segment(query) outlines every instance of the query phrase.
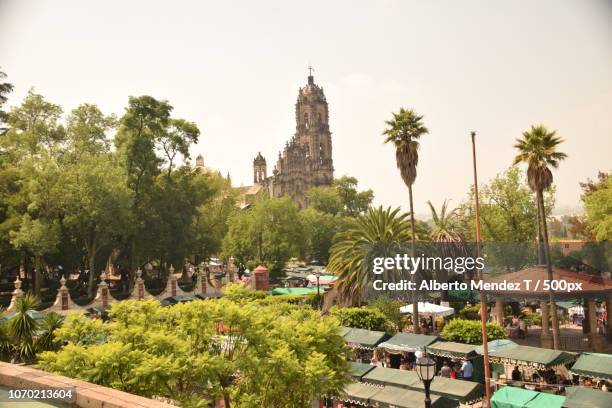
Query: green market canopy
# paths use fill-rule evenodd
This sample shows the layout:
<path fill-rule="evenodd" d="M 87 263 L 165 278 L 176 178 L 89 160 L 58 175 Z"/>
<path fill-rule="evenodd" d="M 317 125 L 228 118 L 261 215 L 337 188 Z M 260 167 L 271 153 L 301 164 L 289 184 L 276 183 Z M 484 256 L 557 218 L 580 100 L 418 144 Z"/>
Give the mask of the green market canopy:
<path fill-rule="evenodd" d="M 469 381 L 458 380 L 442 377 L 435 377 L 430 386 L 430 390 L 433 394 L 457 401 L 461 403 L 472 403 L 481 399 L 484 394 L 484 389 L 481 383 Z M 422 392 L 424 389 L 423 385 L 415 371 L 410 371 L 379 367 L 372 370 L 362 377 L 363 381 L 381 385 L 390 386 Z"/>
<path fill-rule="evenodd" d="M 381 387 L 375 386 L 368 384 L 358 382 L 354 382 L 347 385 L 344 389 L 344 395 L 340 399 L 340 400 L 354 404 L 360 404 L 358 405 L 368 406 L 371 397 L 382 389 Z"/>
<path fill-rule="evenodd" d="M 427 353 L 435 356 L 451 358 L 460 358 L 471 359 L 477 357 L 478 355 L 475 350 L 476 346 L 462 343 L 438 341 L 426 347 Z"/>
<path fill-rule="evenodd" d="M 506 386 L 495 392 L 491 399 L 491 408 L 561 408 L 565 400 L 565 397 L 551 394 L 544 393 L 508 386 Z"/>
<path fill-rule="evenodd" d="M 364 383 L 351 383 L 345 387 L 343 396 L 339 398 L 340 400 L 364 406 L 369 406 L 373 405 L 382 408 L 410 408 L 423 405 L 424 401 L 424 393 L 393 387 L 386 386 L 382 387 Z M 435 395 L 431 395 L 431 404 L 432 408 L 449 408 L 458 406 L 457 402 Z"/>
<path fill-rule="evenodd" d="M 362 377 L 371 371 L 376 367 L 370 364 L 354 362 L 349 362 L 349 372 L 353 378 L 354 378 L 360 381 L 362 380 Z"/>
<path fill-rule="evenodd" d="M 374 331 L 356 328 L 347 328 L 350 329 L 342 334 L 349 347 L 353 348 L 362 349 L 366 349 L 371 350 L 375 348 L 378 344 L 385 340 L 389 337 L 385 332 L 379 331 Z"/>
<path fill-rule="evenodd" d="M 434 342 L 438 339 L 436 336 L 408 333 L 398 333 L 386 341 L 378 345 L 378 347 L 382 348 L 391 353 L 398 354 L 404 352 L 413 352 L 423 349 Z"/>
<path fill-rule="evenodd" d="M 518 344 L 510 340 L 501 339 L 499 340 L 494 340 L 487 343 L 488 352 L 490 353 L 496 351 L 518 347 Z M 478 346 L 474 348 L 476 352 L 481 355 L 483 354 L 483 350 L 482 346 Z"/>
<path fill-rule="evenodd" d="M 567 395 L 563 407 L 570 408 L 608 408 L 612 407 L 612 393 L 603 391 L 580 387 L 572 387 L 565 390 Z"/>
<path fill-rule="evenodd" d="M 292 295 L 290 294 L 298 295 L 302 295 L 317 294 L 317 287 L 297 287 L 295 288 L 274 288 L 271 293 L 274 295 Z M 324 288 L 319 291 L 324 292 Z"/>
<path fill-rule="evenodd" d="M 596 379 L 601 379 L 612 380 L 612 354 L 596 353 L 591 353 L 585 352 L 579 357 L 574 365 L 571 369 L 571 372 L 583 376 L 592 377 Z"/>
<path fill-rule="evenodd" d="M 517 347 L 491 351 L 489 353 L 489 360 L 494 363 L 498 363 L 527 366 L 539 369 L 543 369 L 565 364 L 574 361 L 576 357 L 572 354 L 563 351 L 527 346 L 517 346 Z"/>

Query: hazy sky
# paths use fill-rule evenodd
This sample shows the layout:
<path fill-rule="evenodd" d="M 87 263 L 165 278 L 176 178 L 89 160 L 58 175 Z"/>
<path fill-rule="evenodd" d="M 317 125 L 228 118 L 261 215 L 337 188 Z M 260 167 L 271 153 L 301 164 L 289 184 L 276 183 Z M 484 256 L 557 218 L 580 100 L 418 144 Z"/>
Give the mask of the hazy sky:
<path fill-rule="evenodd" d="M 306 82 L 308 64 L 315 66 L 315 81 L 324 88 L 329 104 L 336 176 L 348 174 L 358 177 L 363 188 L 373 188 L 377 204 L 406 205 L 407 192 L 396 169 L 393 148 L 382 143 L 383 122 L 401 106 L 413 108 L 424 115 L 431 133 L 422 139 L 418 176 L 414 189 L 416 213 L 426 214 L 428 199 L 438 206 L 447 197 L 457 204 L 465 197 L 472 179 L 469 130 L 478 131 L 479 177 L 484 182 L 511 165 L 514 139 L 532 124 L 545 124 L 567 140 L 561 147 L 570 156 L 554 174 L 560 209 L 575 208 L 579 202 L 578 182 L 612 167 L 612 1 L 571 0 L 529 1 L 315 1 L 54 1 L 0 0 L 0 65 L 16 88 L 8 104 L 18 104 L 31 86 L 67 111 L 84 102 L 96 103 L 107 113 L 122 113 L 129 95 L 147 94 L 171 101 L 175 115 L 197 122 L 202 132 L 200 143 L 191 150 L 204 155 L 206 164 L 231 174 L 235 184 L 252 184 L 252 160 L 259 150 L 268 158 L 269 174 L 277 154 L 295 130 L 294 109 L 298 88 Z"/>

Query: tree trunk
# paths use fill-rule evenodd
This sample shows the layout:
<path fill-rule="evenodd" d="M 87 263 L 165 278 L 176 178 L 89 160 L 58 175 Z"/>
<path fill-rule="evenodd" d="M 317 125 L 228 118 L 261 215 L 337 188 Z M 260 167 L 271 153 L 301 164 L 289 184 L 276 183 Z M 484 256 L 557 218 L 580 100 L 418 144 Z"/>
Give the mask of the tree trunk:
<path fill-rule="evenodd" d="M 536 216 L 537 226 L 537 259 L 538 265 L 542 265 L 546 263 L 545 262 L 544 243 L 541 224 L 540 221 L 541 217 L 540 216 L 540 207 L 538 199 L 537 200 L 536 206 L 537 212 Z"/>
<path fill-rule="evenodd" d="M 95 252 L 88 254 L 88 266 L 89 270 L 88 283 L 88 289 L 89 297 L 91 298 L 94 296 L 95 292 Z"/>
<path fill-rule="evenodd" d="M 412 185 L 408 185 L 409 195 L 410 212 L 411 230 L 411 257 L 415 257 L 416 253 L 415 248 L 416 235 L 415 234 L 415 222 L 413 204 L 413 200 Z M 416 295 L 416 291 L 412 291 L 413 313 L 412 311 L 413 325 L 413 330 L 415 334 L 420 334 L 419 314 L 418 309 L 418 298 Z M 413 282 L 417 272 L 411 274 L 411 279 Z"/>
<path fill-rule="evenodd" d="M 553 278 L 552 261 L 550 255 L 546 217 L 543 196 L 543 190 L 541 189 L 537 191 L 537 198 L 540 214 L 540 218 L 542 231 L 542 235 L 544 240 L 544 250 L 547 269 L 548 280 L 552 282 Z M 551 316 L 553 340 L 553 349 L 558 350 L 560 346 L 559 341 L 559 324 L 556 304 L 554 300 L 554 294 L 551 288 L 549 290 L 549 300 L 551 308 Z"/>
<path fill-rule="evenodd" d="M 41 258 L 39 255 L 35 255 L 35 272 L 33 276 L 34 276 L 34 292 L 36 296 L 40 299 L 41 297 L 42 278 L 43 274 L 42 273 L 42 265 Z"/>

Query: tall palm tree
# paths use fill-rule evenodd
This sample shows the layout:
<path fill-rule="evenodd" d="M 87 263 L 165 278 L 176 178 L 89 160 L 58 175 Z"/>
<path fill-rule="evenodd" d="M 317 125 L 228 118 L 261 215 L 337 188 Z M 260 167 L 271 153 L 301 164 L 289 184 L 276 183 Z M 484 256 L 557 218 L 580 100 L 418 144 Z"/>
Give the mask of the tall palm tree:
<path fill-rule="evenodd" d="M 39 304 L 38 298 L 34 295 L 28 294 L 16 302 L 15 307 L 15 313 L 10 319 L 8 323 L 8 334 L 13 339 L 14 345 L 14 360 L 23 362 L 32 360 L 35 355 L 34 343 L 33 339 L 37 328 L 37 324 L 30 314 Z"/>
<path fill-rule="evenodd" d="M 386 136 L 385 143 L 393 143 L 396 149 L 396 163 L 401 175 L 402 179 L 408 188 L 409 194 L 410 216 L 412 234 L 411 238 L 412 248 L 411 256 L 415 257 L 415 225 L 412 187 L 415 181 L 417 174 L 416 168 L 418 163 L 418 158 L 419 141 L 422 135 L 430 133 L 422 122 L 423 116 L 418 114 L 413 109 L 408 109 L 400 108 L 399 113 L 393 113 L 393 119 L 386 121 L 388 128 L 383 131 L 383 135 Z M 413 324 L 415 333 L 420 333 L 418 309 L 418 302 L 413 295 Z"/>
<path fill-rule="evenodd" d="M 547 266 L 549 280 L 553 279 L 545 208 L 544 205 L 543 192 L 553 184 L 553 176 L 549 167 L 558 168 L 559 162 L 568 156 L 557 150 L 558 145 L 564 140 L 556 136 L 556 131 L 550 131 L 543 125 L 532 126 L 530 130 L 523 132 L 523 139 L 518 139 L 514 147 L 519 151 L 514 160 L 514 165 L 522 162 L 527 164 L 527 179 L 530 189 L 536 193 L 538 213 L 538 224 L 541 230 L 544 244 L 544 253 Z M 555 304 L 552 290 L 549 290 L 549 298 L 552 316 L 553 336 L 553 347 L 559 350 L 559 327 L 556 304 Z"/>
<path fill-rule="evenodd" d="M 385 209 L 381 206 L 377 208 L 369 208 L 365 214 L 358 216 L 352 225 L 342 232 L 338 233 L 331 248 L 327 270 L 338 277 L 336 286 L 341 296 L 351 299 L 352 303 L 357 305 L 361 300 L 362 291 L 375 280 L 375 275 L 372 273 L 370 259 L 379 248 L 387 248 L 392 244 L 400 244 L 407 241 L 410 237 L 410 229 L 407 219 L 408 215 L 400 213 L 400 208 L 393 209 L 389 208 Z"/>
<path fill-rule="evenodd" d="M 460 231 L 460 227 L 458 222 L 459 208 L 455 208 L 449 211 L 448 208 L 448 201 L 444 200 L 439 212 L 436 210 L 431 201 L 427 201 L 431 212 L 432 221 L 432 228 L 430 232 L 431 241 L 435 244 L 435 249 L 440 253 L 442 257 L 451 257 L 466 256 L 465 239 Z M 440 281 L 448 281 L 448 275 L 447 271 L 438 271 Z M 448 300 L 448 291 L 442 291 L 442 300 Z"/>

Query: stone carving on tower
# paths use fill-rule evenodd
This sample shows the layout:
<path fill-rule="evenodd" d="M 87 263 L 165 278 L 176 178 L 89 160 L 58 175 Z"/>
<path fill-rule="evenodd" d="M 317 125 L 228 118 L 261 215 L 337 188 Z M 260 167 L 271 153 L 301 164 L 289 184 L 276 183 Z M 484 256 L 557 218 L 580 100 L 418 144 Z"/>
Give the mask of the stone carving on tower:
<path fill-rule="evenodd" d="M 275 197 L 289 196 L 302 207 L 307 206 L 307 198 L 306 194 L 309 189 L 316 186 L 330 186 L 333 182 L 333 166 L 331 133 L 329 127 L 329 115 L 328 104 L 322 88 L 315 84 L 311 68 L 307 84 L 300 89 L 295 107 L 296 128 L 295 133 L 279 154 L 272 176 L 266 177 L 266 159 L 259 153 L 254 160 L 254 183 L 263 186 L 270 196 Z"/>

